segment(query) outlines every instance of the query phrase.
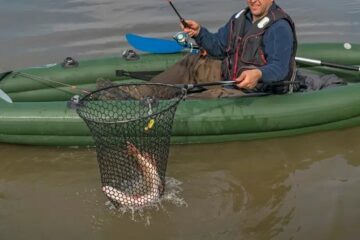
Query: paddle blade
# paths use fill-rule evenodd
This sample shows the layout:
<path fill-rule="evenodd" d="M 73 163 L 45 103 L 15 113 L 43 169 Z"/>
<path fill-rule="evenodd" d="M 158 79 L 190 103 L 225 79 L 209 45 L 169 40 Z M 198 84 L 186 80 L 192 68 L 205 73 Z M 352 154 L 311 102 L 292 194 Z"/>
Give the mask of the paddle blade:
<path fill-rule="evenodd" d="M 127 33 L 125 36 L 129 44 L 136 49 L 144 52 L 160 54 L 175 53 L 176 53 L 180 52 L 184 50 L 184 47 L 180 46 L 175 40 L 164 39 L 145 37 L 134 34 Z"/>
<path fill-rule="evenodd" d="M 9 103 L 13 103 L 12 99 L 2 90 L 0 88 L 0 98 L 4 100 Z"/>

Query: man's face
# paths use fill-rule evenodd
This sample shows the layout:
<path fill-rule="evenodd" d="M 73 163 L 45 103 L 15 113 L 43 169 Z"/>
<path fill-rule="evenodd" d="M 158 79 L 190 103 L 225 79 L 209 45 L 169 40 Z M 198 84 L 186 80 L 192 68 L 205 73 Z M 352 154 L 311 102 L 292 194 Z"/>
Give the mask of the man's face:
<path fill-rule="evenodd" d="M 274 0 L 247 0 L 247 3 L 253 16 L 257 17 L 261 17 L 266 14 L 271 5 L 272 5 L 273 1 Z"/>

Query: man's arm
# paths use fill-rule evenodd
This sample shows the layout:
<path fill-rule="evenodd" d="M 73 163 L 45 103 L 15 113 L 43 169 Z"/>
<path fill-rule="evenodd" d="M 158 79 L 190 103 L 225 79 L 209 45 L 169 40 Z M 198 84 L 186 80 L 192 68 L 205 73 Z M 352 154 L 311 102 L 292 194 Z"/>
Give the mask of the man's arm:
<path fill-rule="evenodd" d="M 282 80 L 288 75 L 291 58 L 293 45 L 293 37 L 292 30 L 289 24 L 286 20 L 280 20 L 275 23 L 268 29 L 264 35 L 263 41 L 264 49 L 264 53 L 266 58 L 267 64 L 263 66 L 256 69 L 249 70 L 243 71 L 241 75 L 235 80 L 240 83 L 236 85 L 240 88 L 252 89 L 256 86 L 259 81 L 266 83 L 270 83 Z"/>
<path fill-rule="evenodd" d="M 184 31 L 188 33 L 192 37 L 193 37 L 196 42 L 200 47 L 204 49 L 212 56 L 221 58 L 225 58 L 225 52 L 227 45 L 229 29 L 231 24 L 231 19 L 235 16 L 232 16 L 230 20 L 223 27 L 219 28 L 217 32 L 213 33 L 209 32 L 206 28 L 201 26 L 198 22 L 191 20 L 186 20 L 189 27 L 185 28 L 182 26 Z"/>
<path fill-rule="evenodd" d="M 264 42 L 264 51 L 267 62 L 265 66 L 260 67 L 259 70 L 261 70 L 262 74 L 261 80 L 265 83 L 269 83 L 278 81 L 282 80 L 286 77 L 288 73 L 292 54 L 293 44 L 293 35 L 292 30 L 289 24 L 286 20 L 279 20 L 271 26 L 268 30 L 264 35 L 263 44 Z"/>
<path fill-rule="evenodd" d="M 199 34 L 195 37 L 194 38 L 197 44 L 207 51 L 211 56 L 222 58 L 225 57 L 225 52 L 227 44 L 227 41 L 229 29 L 229 22 L 221 28 L 220 27 L 216 33 L 212 33 L 207 30 L 206 28 L 202 27 L 201 28 Z"/>

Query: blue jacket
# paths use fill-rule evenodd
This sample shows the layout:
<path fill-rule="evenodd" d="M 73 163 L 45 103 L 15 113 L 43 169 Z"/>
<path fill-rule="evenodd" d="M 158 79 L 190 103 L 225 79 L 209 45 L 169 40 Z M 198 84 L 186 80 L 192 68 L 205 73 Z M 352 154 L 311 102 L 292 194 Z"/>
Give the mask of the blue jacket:
<path fill-rule="evenodd" d="M 262 72 L 262 81 L 265 83 L 269 83 L 275 81 L 279 81 L 285 78 L 289 71 L 289 63 L 292 55 L 293 43 L 293 35 L 291 27 L 287 21 L 281 19 L 268 28 L 263 37 L 263 45 L 264 53 L 267 63 L 267 64 L 259 68 Z M 227 24 L 222 27 L 215 33 L 210 32 L 202 26 L 199 34 L 195 39 L 196 43 L 206 50 L 211 55 L 222 59 L 225 58 L 225 49 L 227 45 L 230 21 L 235 17 L 235 13 L 228 22 Z M 250 12 L 246 16 L 245 32 L 252 26 L 252 16 Z"/>

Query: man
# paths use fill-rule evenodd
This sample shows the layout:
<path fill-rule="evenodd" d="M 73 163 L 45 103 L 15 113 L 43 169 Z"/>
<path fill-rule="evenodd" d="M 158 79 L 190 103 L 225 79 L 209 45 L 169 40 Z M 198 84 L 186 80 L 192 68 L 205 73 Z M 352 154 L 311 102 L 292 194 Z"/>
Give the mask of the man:
<path fill-rule="evenodd" d="M 216 33 L 211 33 L 197 22 L 192 20 L 186 20 L 187 26 L 182 26 L 183 30 L 191 36 L 201 48 L 206 51 L 208 56 L 188 56 L 165 72 L 155 77 L 152 81 L 156 82 L 187 83 L 196 83 L 209 81 L 230 80 L 234 80 L 238 82 L 236 86 L 237 89 L 244 89 L 252 91 L 267 91 L 275 93 L 286 93 L 293 90 L 294 85 L 288 82 L 293 81 L 295 77 L 295 58 L 297 43 L 295 28 L 294 24 L 290 17 L 279 7 L 275 4 L 273 0 L 247 0 L 247 8 L 233 15 L 225 26 L 221 27 Z"/>

